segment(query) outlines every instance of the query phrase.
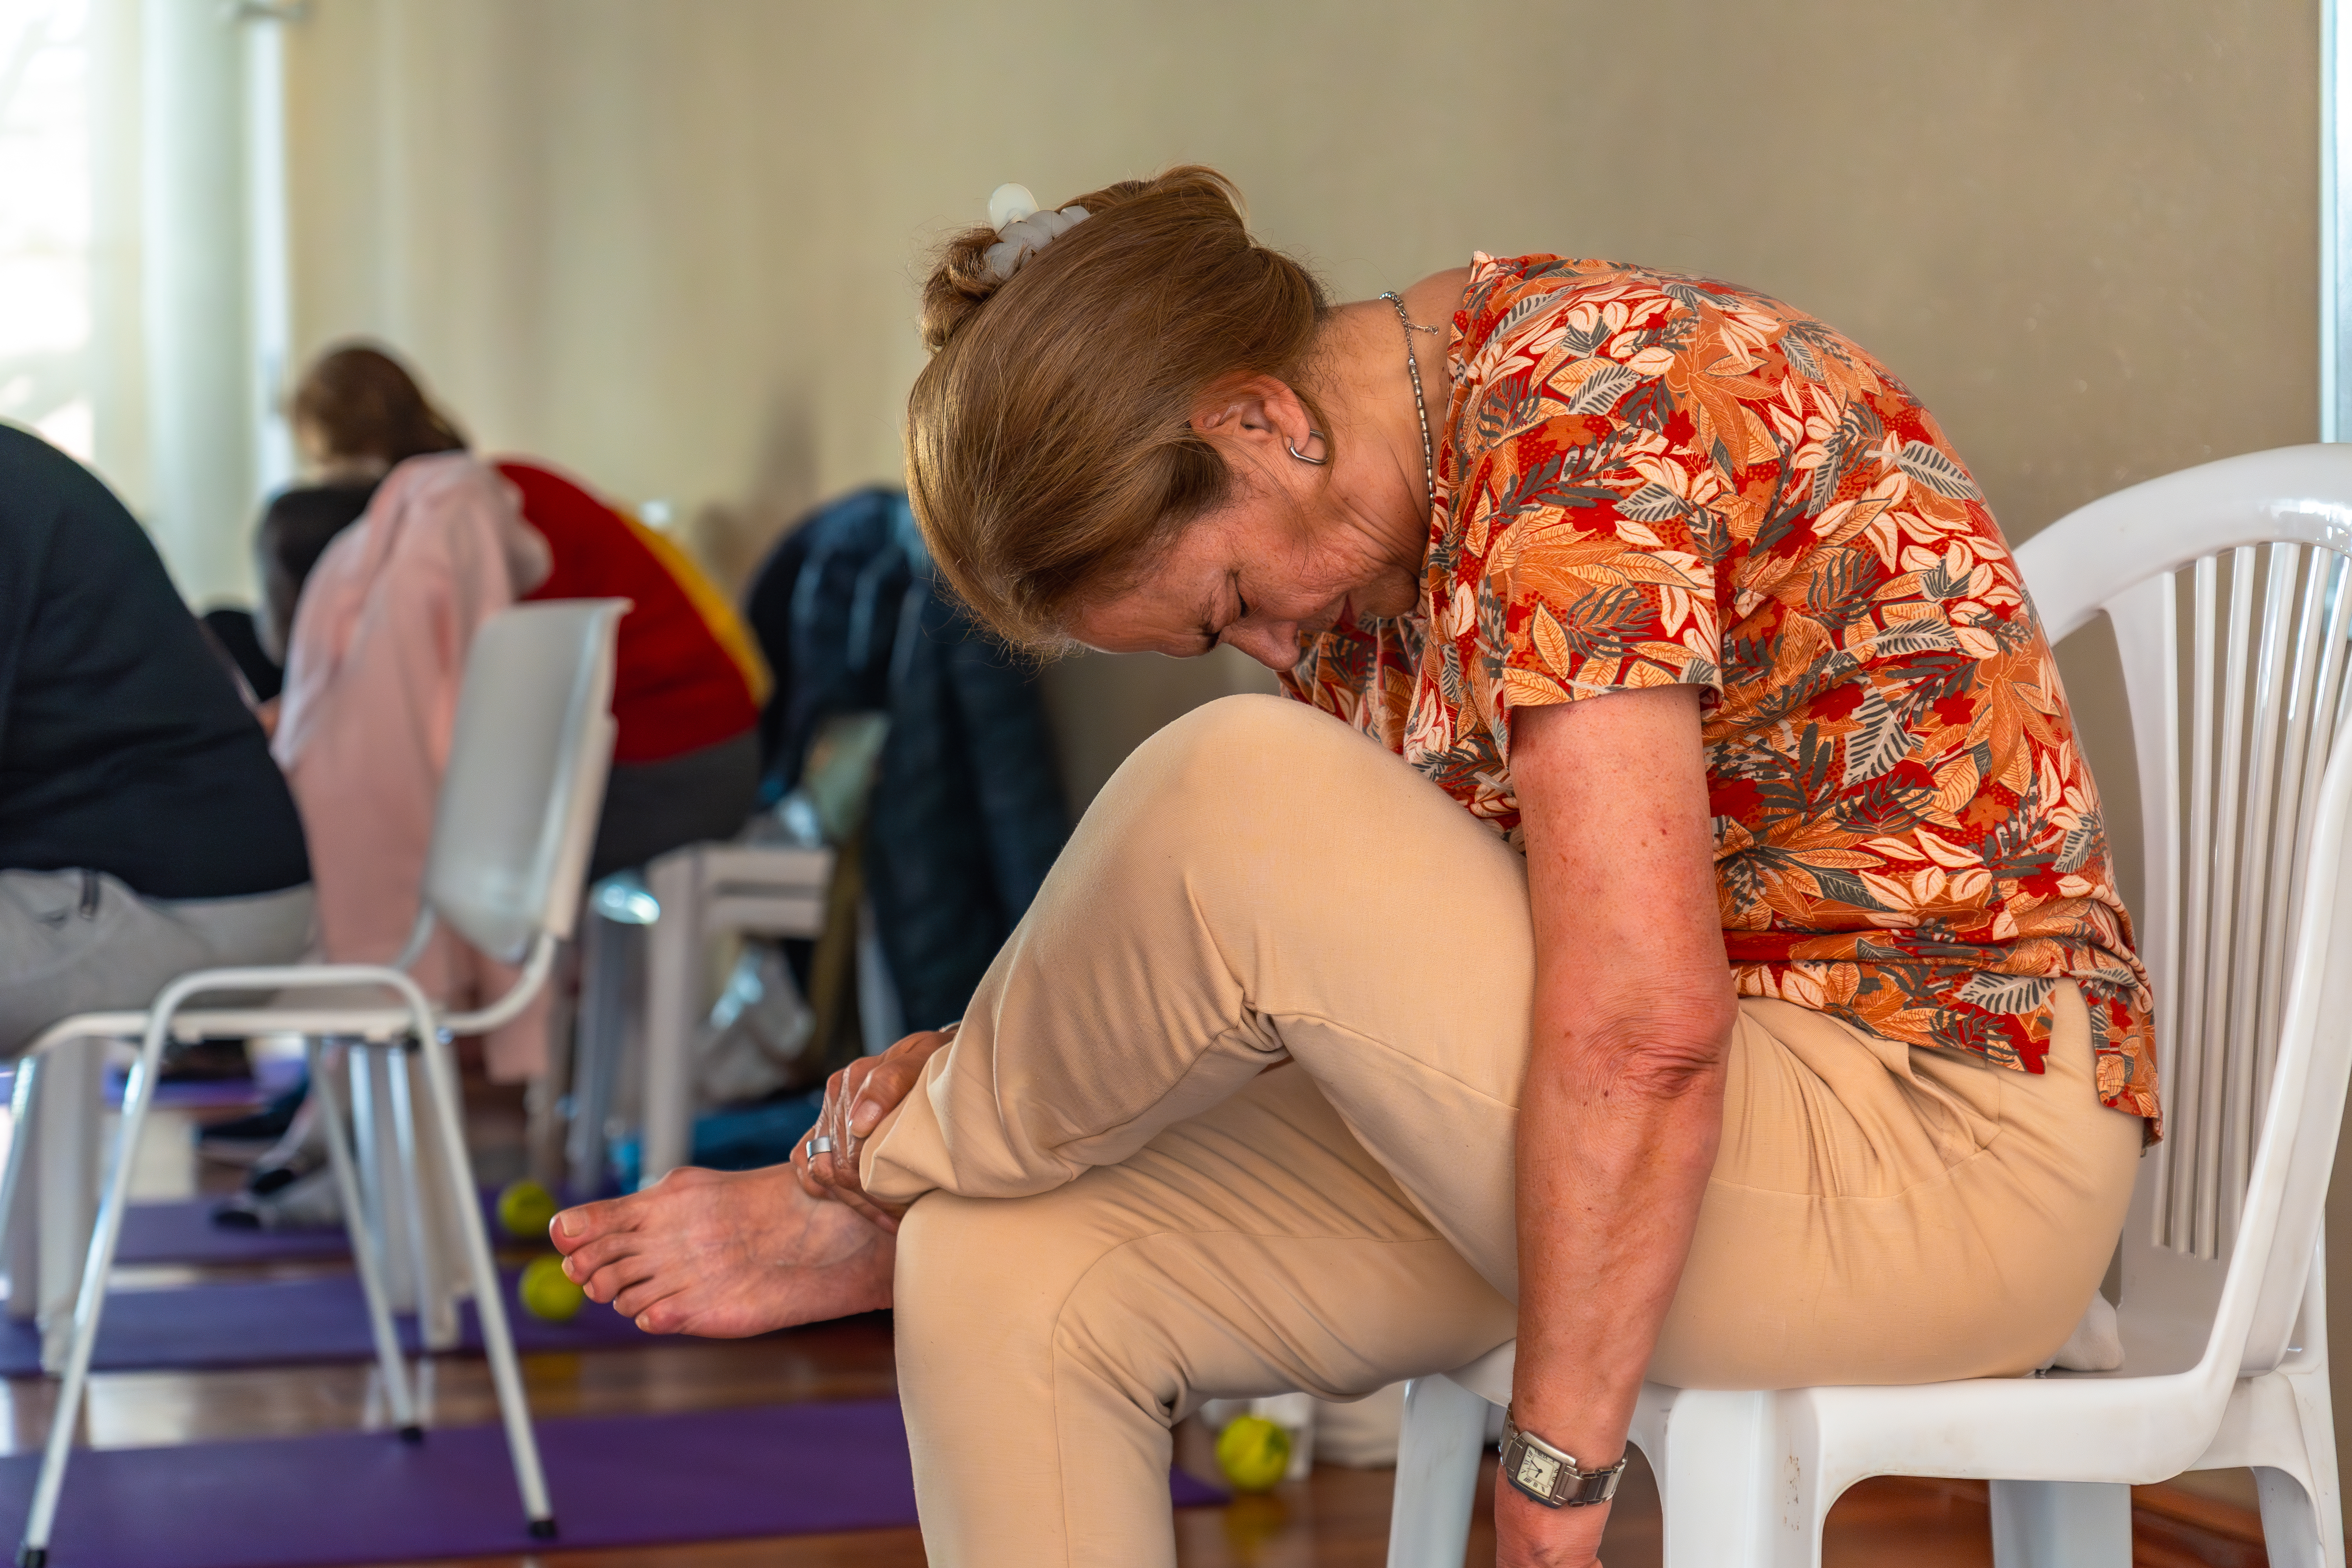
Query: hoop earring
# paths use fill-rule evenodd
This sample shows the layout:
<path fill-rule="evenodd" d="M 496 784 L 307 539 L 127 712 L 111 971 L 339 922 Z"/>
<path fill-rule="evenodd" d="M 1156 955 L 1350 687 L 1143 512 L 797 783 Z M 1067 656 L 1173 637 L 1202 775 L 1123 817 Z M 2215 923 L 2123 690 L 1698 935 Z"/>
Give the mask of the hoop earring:
<path fill-rule="evenodd" d="M 1323 441 L 1327 448 L 1327 456 L 1320 458 L 1309 457 L 1286 440 L 1286 450 L 1296 459 L 1312 466 L 1326 466 L 1328 461 L 1328 437 L 1319 431 L 1310 428 L 1308 434 L 1311 438 Z"/>

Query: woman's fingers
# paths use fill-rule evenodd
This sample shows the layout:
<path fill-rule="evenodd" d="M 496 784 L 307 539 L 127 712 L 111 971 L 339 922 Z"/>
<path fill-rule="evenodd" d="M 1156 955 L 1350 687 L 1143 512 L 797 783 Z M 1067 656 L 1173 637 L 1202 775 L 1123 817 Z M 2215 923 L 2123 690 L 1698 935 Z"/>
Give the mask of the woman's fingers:
<path fill-rule="evenodd" d="M 849 1118 L 850 1131 L 862 1141 L 910 1092 L 930 1058 L 954 1039 L 959 1025 L 952 1023 L 940 1030 L 919 1032 L 899 1041 L 882 1056 L 852 1102 Z"/>
<path fill-rule="evenodd" d="M 903 1100 L 918 1080 L 929 1056 L 928 1052 L 919 1056 L 912 1054 L 894 1059 L 887 1056 L 877 1061 L 856 1092 L 848 1110 L 847 1125 L 852 1135 L 861 1140 L 869 1134 L 899 1102 Z"/>
<path fill-rule="evenodd" d="M 847 1173 L 854 1184 L 855 1162 L 846 1156 L 851 1136 L 848 1130 L 848 1110 L 856 1088 L 874 1068 L 876 1058 L 861 1058 L 835 1072 L 828 1080 L 825 1096 L 817 1124 L 811 1132 L 814 1147 L 810 1162 L 811 1173 L 828 1190 L 825 1195 L 838 1195 L 844 1186 L 843 1174 Z"/>
<path fill-rule="evenodd" d="M 857 1160 L 863 1141 L 913 1089 L 929 1058 L 954 1038 L 955 1026 L 941 1030 L 921 1032 L 902 1039 L 879 1057 L 858 1058 L 830 1076 L 817 1121 L 792 1158 L 803 1188 L 813 1196 L 842 1202 L 887 1232 L 895 1232 L 901 1209 L 876 1203 L 863 1193 Z"/>

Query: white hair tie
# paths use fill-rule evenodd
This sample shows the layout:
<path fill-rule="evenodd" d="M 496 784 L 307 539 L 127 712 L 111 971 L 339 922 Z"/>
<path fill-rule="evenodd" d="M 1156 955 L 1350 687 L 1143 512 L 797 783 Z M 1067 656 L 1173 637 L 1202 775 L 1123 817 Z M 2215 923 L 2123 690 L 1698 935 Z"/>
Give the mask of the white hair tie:
<path fill-rule="evenodd" d="M 1085 208 L 1074 205 L 1056 211 L 1039 211 L 1035 199 L 1025 186 L 1010 183 L 999 186 L 991 195 L 988 208 L 990 224 L 999 233 L 999 240 L 983 252 L 983 259 L 1000 283 L 1010 279 L 1029 258 L 1090 216 Z"/>

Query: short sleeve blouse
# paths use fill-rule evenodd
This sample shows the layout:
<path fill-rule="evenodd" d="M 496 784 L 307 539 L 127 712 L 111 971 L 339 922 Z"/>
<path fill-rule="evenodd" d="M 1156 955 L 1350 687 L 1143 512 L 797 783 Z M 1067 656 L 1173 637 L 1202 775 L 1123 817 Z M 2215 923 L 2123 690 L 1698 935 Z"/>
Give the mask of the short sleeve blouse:
<path fill-rule="evenodd" d="M 1381 740 L 1515 842 L 1519 817 L 1508 766 L 1511 710 L 1671 682 L 1700 687 L 1722 926 L 1739 994 L 1783 997 L 1908 1045 L 1966 1049 L 2004 1068 L 2042 1071 L 2057 983 L 2074 980 L 2090 1006 L 2102 1101 L 2158 1124 L 2149 989 L 2113 878 L 2095 793 L 2053 660 L 1998 524 L 1931 416 L 1891 374 L 1843 334 L 1778 300 L 1717 282 L 1604 261 L 1479 256 L 1449 344 L 1454 386 L 1438 457 L 1438 491 L 1419 611 L 1404 618 L 1343 623 L 1309 644 L 1286 687 Z"/>

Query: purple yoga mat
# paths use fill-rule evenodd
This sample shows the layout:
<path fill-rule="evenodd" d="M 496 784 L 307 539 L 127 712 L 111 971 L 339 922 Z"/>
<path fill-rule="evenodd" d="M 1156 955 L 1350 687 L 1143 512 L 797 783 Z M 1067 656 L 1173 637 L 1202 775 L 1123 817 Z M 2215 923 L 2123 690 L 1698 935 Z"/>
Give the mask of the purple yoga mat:
<path fill-rule="evenodd" d="M 213 1211 L 226 1199 L 215 1197 L 132 1204 L 127 1211 L 116 1259 L 119 1264 L 185 1263 L 189 1264 L 252 1263 L 350 1257 L 349 1236 L 340 1225 L 322 1228 L 266 1230 L 232 1228 L 214 1224 Z M 510 1238 L 498 1215 L 498 1191 L 484 1187 L 480 1199 L 486 1228 L 492 1248 L 548 1245 L 541 1237 Z"/>
<path fill-rule="evenodd" d="M 109 1294 L 93 1360 L 93 1370 L 186 1369 L 373 1359 L 362 1294 L 355 1275 L 319 1279 L 207 1285 L 154 1290 L 118 1290 Z M 525 1353 L 640 1346 L 656 1342 L 607 1307 L 587 1302 L 569 1323 L 546 1322 L 521 1311 L 515 1301 L 513 1271 L 503 1275 L 508 1314 L 519 1350 Z M 33 1324 L 0 1320 L 0 1376 L 31 1376 L 39 1371 L 39 1335 Z M 478 1325 L 469 1302 L 461 1309 L 461 1349 L 479 1350 Z M 418 1348 L 414 1319 L 398 1319 L 403 1343 L 412 1353 Z"/>
<path fill-rule="evenodd" d="M 388 1434 L 331 1434 L 288 1439 L 75 1452 L 50 1558 L 57 1568 L 307 1568 L 499 1553 L 824 1532 L 913 1525 L 916 1515 L 905 1434 L 896 1401 L 859 1401 L 648 1416 L 549 1419 L 537 1424 L 561 1536 L 551 1543 L 528 1539 L 502 1439 L 496 1426 L 446 1428 L 410 1447 Z M 0 1458 L 0 1533 L 19 1540 L 38 1455 Z M 1171 1488 L 1177 1507 L 1221 1503 L 1223 1494 L 1178 1471 Z"/>
<path fill-rule="evenodd" d="M 236 1229 L 215 1225 L 211 1214 L 223 1199 L 211 1197 L 182 1201 L 135 1203 L 127 1209 L 117 1255 L 119 1264 L 186 1263 L 190 1264 L 255 1263 L 350 1257 L 350 1245 L 342 1229 L 265 1230 Z"/>

